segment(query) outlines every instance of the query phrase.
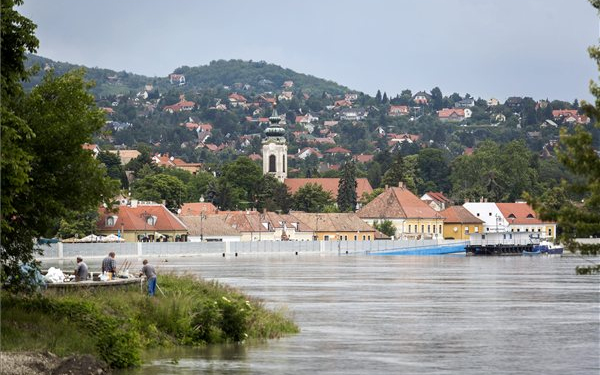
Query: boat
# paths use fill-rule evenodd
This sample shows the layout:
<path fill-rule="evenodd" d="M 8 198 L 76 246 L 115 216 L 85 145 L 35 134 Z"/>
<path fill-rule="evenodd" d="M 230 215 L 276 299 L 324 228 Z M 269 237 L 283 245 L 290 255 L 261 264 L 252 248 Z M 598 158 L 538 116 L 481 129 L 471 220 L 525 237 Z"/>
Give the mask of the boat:
<path fill-rule="evenodd" d="M 526 256 L 543 255 L 561 255 L 563 252 L 563 247 L 544 239 L 538 233 L 534 234 L 527 232 L 505 232 L 472 233 L 470 237 L 470 242 L 466 249 L 466 255 L 522 255 Z"/>
<path fill-rule="evenodd" d="M 562 255 L 564 250 L 563 246 L 556 244 L 553 243 L 549 241 L 540 241 L 539 243 L 534 245 L 533 248 L 533 252 L 539 252 L 539 254 L 554 255 Z"/>

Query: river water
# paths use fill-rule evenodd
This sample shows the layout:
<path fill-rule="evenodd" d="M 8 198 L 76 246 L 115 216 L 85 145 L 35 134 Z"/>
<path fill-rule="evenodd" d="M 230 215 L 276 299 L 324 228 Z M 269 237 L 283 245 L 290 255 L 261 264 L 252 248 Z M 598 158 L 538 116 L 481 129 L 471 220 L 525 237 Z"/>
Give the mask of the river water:
<path fill-rule="evenodd" d="M 248 294 L 263 299 L 269 308 L 286 310 L 301 329 L 300 334 L 259 344 L 230 346 L 157 353 L 148 356 L 142 369 L 125 373 L 132 374 L 358 374 L 600 374 L 600 285 L 598 276 L 576 276 L 574 268 L 585 263 L 581 258 L 426 256 L 302 256 L 249 256 L 226 259 L 215 257 L 175 258 L 159 265 L 159 272 L 192 273 L 236 287 Z"/>

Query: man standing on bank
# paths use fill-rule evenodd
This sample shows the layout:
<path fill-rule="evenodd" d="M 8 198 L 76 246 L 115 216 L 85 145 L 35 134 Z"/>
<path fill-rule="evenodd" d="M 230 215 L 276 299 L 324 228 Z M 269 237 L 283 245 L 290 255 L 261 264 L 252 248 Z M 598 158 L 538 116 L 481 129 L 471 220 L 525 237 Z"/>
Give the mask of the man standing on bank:
<path fill-rule="evenodd" d="M 102 273 L 106 272 L 109 276 L 110 278 L 115 277 L 116 277 L 117 268 L 116 267 L 115 254 L 114 252 L 110 252 L 107 257 L 103 259 L 102 264 Z"/>
<path fill-rule="evenodd" d="M 148 264 L 148 260 L 144 258 L 143 263 L 143 267 L 139 275 L 140 276 L 145 275 L 147 279 L 148 291 L 148 295 L 150 296 L 154 296 L 155 294 L 156 285 L 157 281 L 157 277 L 155 269 L 152 265 Z"/>
<path fill-rule="evenodd" d="M 82 258 L 78 256 L 76 259 L 77 262 L 77 266 L 74 273 L 75 275 L 75 281 L 86 281 L 88 278 L 88 268 L 86 264 L 87 263 L 84 263 Z"/>

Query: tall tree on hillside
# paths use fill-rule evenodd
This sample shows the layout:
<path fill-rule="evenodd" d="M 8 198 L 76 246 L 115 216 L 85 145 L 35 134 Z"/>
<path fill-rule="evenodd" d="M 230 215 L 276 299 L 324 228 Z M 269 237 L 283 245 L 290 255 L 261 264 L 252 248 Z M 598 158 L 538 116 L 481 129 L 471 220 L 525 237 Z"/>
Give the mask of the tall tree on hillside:
<path fill-rule="evenodd" d="M 404 182 L 405 168 L 404 161 L 402 155 L 399 151 L 396 151 L 391 164 L 388 170 L 384 174 L 382 180 L 382 185 L 394 186 L 398 186 L 399 182 Z"/>
<path fill-rule="evenodd" d="M 376 103 L 379 104 L 381 103 L 382 99 L 382 95 L 380 90 L 377 90 L 377 92 L 375 96 Z"/>
<path fill-rule="evenodd" d="M 356 175 L 356 164 L 352 161 L 347 161 L 343 166 L 342 171 L 342 175 L 339 181 L 337 201 L 339 212 L 355 212 L 357 201 L 357 194 L 356 190 L 357 186 Z"/>
<path fill-rule="evenodd" d="M 539 210 L 542 218 L 556 220 L 562 231 L 560 239 L 570 251 L 578 251 L 585 255 L 597 255 L 600 251 L 600 244 L 582 244 L 574 240 L 577 238 L 600 237 L 600 158 L 593 146 L 594 141 L 592 131 L 581 124 L 575 128 L 574 132 L 569 133 L 565 128 L 561 129 L 558 156 L 560 161 L 572 172 L 582 178 L 580 183 L 565 184 L 569 190 L 576 192 L 584 197 L 580 202 L 565 201 L 559 208 L 550 200 L 543 202 L 533 202 L 535 207 Z M 593 80 L 590 84 L 590 90 L 596 99 L 594 104 L 582 101 L 581 108 L 586 115 L 595 120 L 595 128 L 600 130 L 600 86 Z M 596 62 L 599 72 L 600 70 L 600 46 L 591 46 L 588 51 L 590 55 Z M 596 265 L 577 267 L 577 273 L 600 273 L 600 263 Z M 591 4 L 600 11 L 600 0 L 590 0 Z"/>
<path fill-rule="evenodd" d="M 12 8 L 16 5 L 21 5 L 22 1 L 2 0 L 1 35 L 1 51 L 2 55 L 1 74 L 2 144 L 1 154 L 2 208 L 1 254 L 2 268 L 1 281 L 10 288 L 21 286 L 20 265 L 33 262 L 35 253 L 43 250 L 35 247 L 32 239 L 44 236 L 54 236 L 62 218 L 71 217 L 74 212 L 86 212 L 97 207 L 103 199 L 110 205 L 110 199 L 119 190 L 113 180 L 107 177 L 106 170 L 82 145 L 91 141 L 92 135 L 104 125 L 104 113 L 95 107 L 94 98 L 88 92 L 91 85 L 83 80 L 83 71 L 72 72 L 58 78 L 51 72 L 47 73 L 41 83 L 28 94 L 23 93 L 21 81 L 29 76 L 24 66 L 25 51 L 34 52 L 39 43 L 33 34 L 35 25 Z"/>

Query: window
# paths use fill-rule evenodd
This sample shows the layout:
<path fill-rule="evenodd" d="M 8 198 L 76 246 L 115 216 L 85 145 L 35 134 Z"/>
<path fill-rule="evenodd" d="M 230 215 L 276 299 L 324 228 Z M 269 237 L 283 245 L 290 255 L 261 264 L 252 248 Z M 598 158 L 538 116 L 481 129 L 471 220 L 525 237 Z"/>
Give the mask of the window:
<path fill-rule="evenodd" d="M 479 232 L 479 227 L 477 226 L 474 227 L 474 232 L 477 233 Z"/>
<path fill-rule="evenodd" d="M 429 225 L 427 225 L 427 233 L 431 233 L 431 226 Z"/>
<path fill-rule="evenodd" d="M 467 225 L 464 229 L 464 233 L 467 234 L 469 234 L 469 228 Z"/>
<path fill-rule="evenodd" d="M 269 172 L 276 172 L 276 156 L 274 155 L 270 155 L 269 158 Z"/>
<path fill-rule="evenodd" d="M 362 237 L 363 242 L 365 239 L 366 241 L 366 237 L 364 234 Z"/>
<path fill-rule="evenodd" d="M 113 216 L 109 216 L 108 218 L 107 216 L 106 222 L 106 226 L 114 226 L 116 221 L 115 217 Z"/>
<path fill-rule="evenodd" d="M 324 237 L 324 241 L 329 241 L 330 236 L 329 235 L 325 235 Z"/>
<path fill-rule="evenodd" d="M 492 216 L 492 214 L 493 213 L 489 212 L 489 216 Z"/>
<path fill-rule="evenodd" d="M 357 235 L 354 235 L 354 241 L 357 241 L 358 237 Z"/>
<path fill-rule="evenodd" d="M 441 235 L 442 231 L 442 225 L 439 225 L 439 232 Z"/>
<path fill-rule="evenodd" d="M 424 225 L 421 225 L 421 233 L 424 233 Z"/>

